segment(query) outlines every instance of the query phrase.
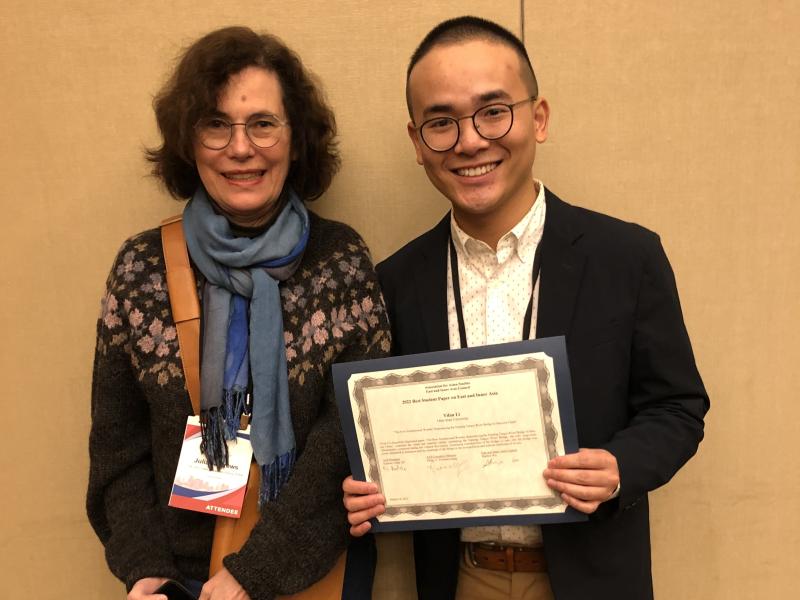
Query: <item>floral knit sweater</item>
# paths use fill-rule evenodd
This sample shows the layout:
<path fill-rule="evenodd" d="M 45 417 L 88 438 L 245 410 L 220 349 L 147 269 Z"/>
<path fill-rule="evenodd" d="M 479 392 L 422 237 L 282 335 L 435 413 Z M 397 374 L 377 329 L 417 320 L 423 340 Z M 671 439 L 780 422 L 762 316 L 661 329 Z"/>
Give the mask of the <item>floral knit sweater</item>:
<path fill-rule="evenodd" d="M 214 522 L 213 516 L 167 506 L 181 446 L 186 419 L 193 411 L 185 387 L 175 326 L 170 310 L 159 229 L 150 230 L 129 239 L 122 247 L 111 270 L 99 320 L 93 377 L 89 483 L 86 503 L 89 520 L 103 544 L 111 571 L 130 587 L 141 578 L 158 576 L 206 580 Z M 260 520 L 242 550 L 227 557 L 223 563 L 254 600 L 265 600 L 304 589 L 326 574 L 347 545 L 348 527 L 341 497 L 341 483 L 349 469 L 333 393 L 331 363 L 386 356 L 390 349 L 389 327 L 379 287 L 365 244 L 350 227 L 311 214 L 310 238 L 300 266 L 292 277 L 280 284 L 293 426 L 299 456 L 290 479 L 276 501 L 265 503 Z"/>

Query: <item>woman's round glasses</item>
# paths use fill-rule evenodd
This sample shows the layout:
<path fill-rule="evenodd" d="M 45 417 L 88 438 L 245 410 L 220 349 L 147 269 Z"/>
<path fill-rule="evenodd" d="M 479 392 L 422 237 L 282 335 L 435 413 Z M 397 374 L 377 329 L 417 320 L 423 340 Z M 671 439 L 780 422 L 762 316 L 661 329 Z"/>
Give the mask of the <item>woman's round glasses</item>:
<path fill-rule="evenodd" d="M 482 138 L 489 140 L 496 140 L 505 136 L 512 129 L 514 118 L 514 108 L 524 103 L 537 100 L 537 96 L 531 96 L 512 104 L 500 103 L 494 103 L 480 108 L 470 115 L 457 118 L 446 116 L 435 117 L 425 121 L 417 128 L 424 143 L 432 150 L 438 152 L 448 151 L 457 145 L 460 135 L 460 120 L 471 119 L 475 129 Z"/>
<path fill-rule="evenodd" d="M 256 146 L 262 148 L 268 148 L 277 144 L 281 137 L 283 130 L 288 123 L 275 115 L 267 114 L 253 115 L 245 122 L 232 123 L 221 117 L 209 117 L 201 119 L 195 126 L 195 130 L 198 141 L 207 148 L 214 150 L 221 150 L 228 146 L 233 136 L 233 126 L 242 125 L 248 138 Z"/>

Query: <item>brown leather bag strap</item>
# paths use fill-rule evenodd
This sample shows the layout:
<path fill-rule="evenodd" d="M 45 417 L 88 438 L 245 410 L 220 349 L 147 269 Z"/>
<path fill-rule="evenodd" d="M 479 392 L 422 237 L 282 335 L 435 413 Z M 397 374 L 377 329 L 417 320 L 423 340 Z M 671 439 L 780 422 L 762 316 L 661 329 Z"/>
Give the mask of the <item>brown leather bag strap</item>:
<path fill-rule="evenodd" d="M 195 277 L 191 266 L 182 228 L 182 214 L 163 220 L 161 226 L 162 244 L 166 270 L 167 284 L 172 314 L 176 325 L 178 339 L 186 385 L 195 415 L 200 413 L 200 351 L 199 347 L 200 333 L 200 308 Z"/>

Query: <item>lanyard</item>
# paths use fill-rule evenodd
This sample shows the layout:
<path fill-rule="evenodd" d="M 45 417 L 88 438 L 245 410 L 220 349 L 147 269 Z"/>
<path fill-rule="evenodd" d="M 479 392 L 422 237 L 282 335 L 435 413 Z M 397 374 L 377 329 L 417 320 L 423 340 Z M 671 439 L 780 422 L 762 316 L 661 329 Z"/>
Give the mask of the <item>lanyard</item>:
<path fill-rule="evenodd" d="M 454 299 L 459 331 L 460 348 L 467 348 L 467 341 L 461 298 L 458 268 L 458 258 L 452 236 L 449 237 L 450 256 L 450 267 Z M 522 340 L 526 340 L 530 338 L 532 320 L 533 300 L 533 294 L 540 274 L 541 264 L 541 250 L 542 244 L 540 240 L 537 246 L 534 256 L 532 272 L 532 289 L 523 324 Z"/>

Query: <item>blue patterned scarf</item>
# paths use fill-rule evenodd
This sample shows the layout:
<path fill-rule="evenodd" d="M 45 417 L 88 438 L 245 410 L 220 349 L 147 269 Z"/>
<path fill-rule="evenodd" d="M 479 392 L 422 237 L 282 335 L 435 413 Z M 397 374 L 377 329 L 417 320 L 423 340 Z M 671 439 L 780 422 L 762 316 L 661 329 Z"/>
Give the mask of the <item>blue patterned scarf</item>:
<path fill-rule="evenodd" d="M 305 206 L 293 191 L 285 190 L 284 207 L 272 225 L 255 238 L 235 237 L 227 219 L 215 212 L 205 190 L 200 187 L 184 209 L 183 228 L 190 256 L 207 280 L 203 293 L 203 349 L 201 369 L 201 399 L 202 449 L 210 468 L 220 469 L 228 464 L 227 440 L 235 439 L 242 414 L 251 411 L 251 438 L 256 460 L 261 469 L 260 502 L 274 500 L 290 475 L 295 459 L 295 440 L 291 421 L 281 301 L 278 282 L 286 279 L 297 269 L 309 236 L 309 218 Z M 252 401 L 248 402 L 247 391 L 252 380 Z"/>

